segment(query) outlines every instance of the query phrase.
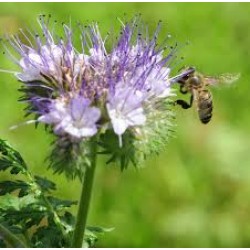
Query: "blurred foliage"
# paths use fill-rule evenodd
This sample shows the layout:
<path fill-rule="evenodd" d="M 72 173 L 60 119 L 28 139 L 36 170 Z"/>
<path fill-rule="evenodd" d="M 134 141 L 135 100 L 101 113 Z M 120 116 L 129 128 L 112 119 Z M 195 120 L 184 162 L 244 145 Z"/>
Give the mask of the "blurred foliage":
<path fill-rule="evenodd" d="M 5 141 L 0 139 L 0 172 L 5 171 L 9 172 L 12 176 L 10 181 L 0 181 L 0 247 L 32 247 L 47 248 L 49 247 L 66 248 L 71 246 L 75 222 L 75 217 L 67 210 L 73 205 L 77 205 L 77 201 L 64 200 L 54 197 L 51 191 L 55 191 L 56 187 L 55 183 L 45 178 L 38 176 L 33 176 L 19 152 L 14 149 Z M 107 232 L 111 232 L 114 228 L 106 228 L 95 226 L 87 226 L 83 242 L 83 247 L 92 247 L 97 241 L 99 235 Z"/>
<path fill-rule="evenodd" d="M 131 16 L 136 13 L 142 13 L 144 21 L 149 24 L 150 30 L 154 28 L 159 19 L 163 20 L 162 39 L 165 31 L 172 34 L 172 39 L 179 42 L 179 54 L 185 57 L 183 62 L 177 60 L 176 71 L 181 64 L 194 65 L 199 71 L 212 75 L 228 72 L 241 72 L 241 77 L 237 84 L 230 87 L 213 88 L 214 104 L 214 115 L 210 124 L 204 125 L 199 122 L 195 109 L 183 110 L 176 107 L 178 124 L 175 135 L 161 155 L 147 159 L 146 168 L 136 171 L 132 167 L 122 173 L 114 166 L 105 167 L 105 159 L 100 159 L 89 220 L 89 224 L 101 223 L 105 227 L 113 226 L 117 229 L 98 242 L 98 247 L 250 247 L 250 131 L 249 98 L 250 83 L 250 52 L 249 48 L 250 40 L 250 3 L 245 3 L 0 3 L 0 33 L 17 32 L 19 27 L 34 28 L 34 21 L 39 13 L 51 13 L 54 19 L 67 22 L 71 18 L 72 24 L 77 21 L 96 20 L 100 22 L 100 28 L 109 31 L 116 21 L 116 17 L 122 17 L 124 12 Z M 50 150 L 50 144 L 53 139 L 40 128 L 36 129 L 31 124 L 10 132 L 8 128 L 23 121 L 23 105 L 17 102 L 19 84 L 13 76 L 1 73 L 1 87 L 0 96 L 1 104 L 0 137 L 8 140 L 20 151 L 35 173 L 49 176 L 58 186 L 57 194 L 63 199 L 78 199 L 80 192 L 80 185 L 76 182 L 66 182 L 62 176 L 52 176 L 52 172 L 46 169 L 44 161 Z M 15 69 L 12 63 L 1 55 L 0 68 Z M 1 174 L 0 181 L 6 180 L 7 176 Z M 184 45 L 189 40 L 189 45 Z"/>

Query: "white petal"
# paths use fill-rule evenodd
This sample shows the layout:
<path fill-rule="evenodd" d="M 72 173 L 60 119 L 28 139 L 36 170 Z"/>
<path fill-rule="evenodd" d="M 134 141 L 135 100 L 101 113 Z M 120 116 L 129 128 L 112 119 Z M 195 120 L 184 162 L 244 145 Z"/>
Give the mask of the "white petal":
<path fill-rule="evenodd" d="M 29 60 L 34 64 L 39 64 L 39 65 L 43 64 L 43 62 L 41 58 L 38 54 L 32 53 L 30 53 L 29 56 Z"/>
<path fill-rule="evenodd" d="M 78 128 L 74 126 L 72 125 L 74 124 L 68 124 L 68 126 L 62 129 L 65 131 L 65 132 L 75 137 L 80 138 L 84 137 L 88 137 L 92 136 L 97 133 L 97 130 L 95 126 L 94 126 L 90 128 L 84 127 L 86 128 Z"/>
<path fill-rule="evenodd" d="M 53 101 L 55 102 L 51 104 L 51 111 L 48 113 L 43 115 L 38 118 L 38 121 L 49 124 L 64 122 L 66 122 L 65 123 L 69 121 L 69 115 L 67 114 L 67 110 L 65 106 L 64 102 L 60 101 Z"/>
<path fill-rule="evenodd" d="M 51 124 L 56 123 L 61 121 L 61 117 L 57 112 L 53 111 L 39 117 L 38 120 L 40 122 L 46 123 L 47 124 Z"/>
<path fill-rule="evenodd" d="M 113 127 L 114 131 L 117 135 L 121 135 L 125 132 L 128 127 L 128 125 L 126 121 L 126 120 L 119 118 L 115 118 L 111 120 Z"/>
<path fill-rule="evenodd" d="M 23 58 L 19 61 L 20 67 L 23 67 L 21 68 L 26 69 L 28 67 L 27 62 L 27 60 Z"/>
<path fill-rule="evenodd" d="M 38 80 L 42 79 L 42 78 L 39 71 L 36 69 L 31 69 L 29 70 L 28 68 L 27 72 L 22 73 L 18 73 L 14 75 L 20 80 L 25 82 L 28 81 Z"/>
<path fill-rule="evenodd" d="M 93 123 L 94 124 L 100 119 L 101 115 L 101 110 L 100 112 L 99 108 L 92 107 L 88 108 L 83 116 L 82 115 L 81 122 L 84 122 L 86 126 L 90 125 L 90 127 Z"/>
<path fill-rule="evenodd" d="M 58 46 L 54 45 L 53 47 L 52 45 L 52 52 L 53 58 L 55 61 L 55 63 L 60 63 L 63 56 L 63 52 L 61 48 Z"/>
<path fill-rule="evenodd" d="M 55 120 L 51 119 L 51 115 L 50 114 L 46 114 L 41 116 L 37 119 L 39 122 L 40 122 L 48 124 L 54 123 L 54 121 Z"/>
<path fill-rule="evenodd" d="M 141 125 L 145 124 L 146 120 L 146 118 L 144 114 L 143 113 L 143 109 L 141 108 L 137 108 L 139 109 L 134 110 L 127 115 L 127 117 L 129 125 L 133 126 L 134 125 Z"/>
<path fill-rule="evenodd" d="M 108 102 L 107 105 L 106 105 L 109 116 L 111 120 L 112 125 L 115 133 L 119 135 L 123 134 L 127 128 L 128 126 L 128 125 L 124 119 L 118 117 L 118 115 L 116 111 L 117 110 L 112 109 L 110 104 Z"/>

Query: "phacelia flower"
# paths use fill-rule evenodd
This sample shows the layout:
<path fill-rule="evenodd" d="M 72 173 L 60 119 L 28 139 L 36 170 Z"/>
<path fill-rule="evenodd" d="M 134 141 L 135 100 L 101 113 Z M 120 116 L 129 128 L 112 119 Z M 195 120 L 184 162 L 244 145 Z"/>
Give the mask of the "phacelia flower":
<path fill-rule="evenodd" d="M 171 116 L 169 112 L 170 106 L 166 104 L 173 94 L 172 84 L 188 72 L 184 72 L 177 76 L 170 77 L 172 61 L 177 47 L 172 47 L 167 44 L 168 39 L 164 40 L 162 44 L 158 44 L 158 37 L 160 30 L 160 22 L 152 38 L 148 33 L 148 29 L 136 16 L 131 22 L 121 23 L 120 35 L 115 39 L 109 39 L 108 35 L 103 38 L 96 23 L 85 26 L 79 26 L 81 49 L 76 48 L 74 32 L 69 26 L 63 24 L 64 36 L 60 38 L 55 32 L 55 25 L 51 28 L 48 20 L 43 16 L 39 16 L 39 22 L 43 35 L 22 32 L 19 36 L 12 36 L 8 40 L 16 54 L 14 54 L 8 46 L 7 50 L 21 70 L 15 75 L 22 84 L 21 91 L 25 93 L 21 100 L 28 103 L 27 113 L 36 115 L 36 121 L 50 126 L 55 134 L 60 138 L 65 138 L 74 143 L 86 140 L 98 134 L 104 134 L 108 131 L 114 133 L 119 139 L 119 147 L 123 147 L 123 140 L 127 134 L 132 134 L 134 139 L 138 139 L 143 144 L 154 138 L 155 133 L 161 135 L 158 130 L 163 125 L 170 124 Z M 169 130 L 169 126 L 164 129 Z"/>
<path fill-rule="evenodd" d="M 70 134 L 74 138 L 79 138 L 90 137 L 96 134 L 97 132 L 96 122 L 99 120 L 101 113 L 99 109 L 94 107 L 89 107 L 91 101 L 80 96 L 78 96 L 70 99 L 70 103 L 66 103 L 62 100 L 53 100 L 49 107 L 49 112 L 42 115 L 38 118 L 38 121 L 48 124 L 52 124 L 54 129 L 55 134 L 61 134 L 66 133 Z"/>

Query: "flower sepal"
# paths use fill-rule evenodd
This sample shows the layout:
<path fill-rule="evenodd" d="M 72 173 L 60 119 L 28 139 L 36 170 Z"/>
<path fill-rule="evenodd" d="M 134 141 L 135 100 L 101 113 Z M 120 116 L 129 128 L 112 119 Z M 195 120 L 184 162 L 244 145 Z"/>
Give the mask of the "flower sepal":
<path fill-rule="evenodd" d="M 107 164 L 114 163 L 118 165 L 122 171 L 128 168 L 128 166 L 132 163 L 136 168 L 137 164 L 135 154 L 137 154 L 133 145 L 135 139 L 133 133 L 130 132 L 132 131 L 127 130 L 122 136 L 122 145 L 121 147 L 117 136 L 113 131 L 114 130 L 107 130 L 106 133 L 100 135 L 99 145 L 101 149 L 99 152 L 99 154 L 107 155 L 107 159 L 108 158 L 106 162 Z"/>
<path fill-rule="evenodd" d="M 90 139 L 72 141 L 72 138 L 65 136 L 63 137 L 59 135 L 53 143 L 52 147 L 53 147 L 52 151 L 50 155 L 47 159 L 49 162 L 49 168 L 52 168 L 54 172 L 60 174 L 64 173 L 68 179 L 73 179 L 78 178 L 81 180 L 83 179 L 86 169 L 91 166 L 90 157 L 91 159 L 90 150 Z"/>

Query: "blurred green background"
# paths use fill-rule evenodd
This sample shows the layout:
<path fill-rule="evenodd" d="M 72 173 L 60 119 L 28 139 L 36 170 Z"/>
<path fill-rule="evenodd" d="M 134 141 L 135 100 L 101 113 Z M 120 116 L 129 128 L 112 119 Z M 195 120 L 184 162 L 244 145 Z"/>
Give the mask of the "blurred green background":
<path fill-rule="evenodd" d="M 213 89 L 214 103 L 214 115 L 211 123 L 205 126 L 199 122 L 195 109 L 185 110 L 177 109 L 177 124 L 175 138 L 172 138 L 165 151 L 157 157 L 151 157 L 145 164 L 145 168 L 138 170 L 131 168 L 122 173 L 114 166 L 106 166 L 100 161 L 97 173 L 89 220 L 89 224 L 117 228 L 113 231 L 101 238 L 96 246 L 103 247 L 250 247 L 250 100 L 250 29 L 250 4 L 246 3 L 0 3 L 0 34 L 10 32 L 15 33 L 19 27 L 33 27 L 38 14 L 43 13 L 50 14 L 59 21 L 67 21 L 71 18 L 72 22 L 91 20 L 99 20 L 101 29 L 108 30 L 124 12 L 131 16 L 139 11 L 143 16 L 143 20 L 149 24 L 151 32 L 159 19 L 164 21 L 162 36 L 166 33 L 172 33 L 173 39 L 183 44 L 190 40 L 190 45 L 183 47 L 179 53 L 185 57 L 183 64 L 196 66 L 199 71 L 214 75 L 226 72 L 241 72 L 241 79 L 231 87 Z M 78 199 L 80 191 L 79 181 L 67 181 L 61 176 L 52 176 L 52 172 L 46 169 L 45 159 L 50 149 L 51 137 L 40 128 L 36 130 L 33 125 L 23 126 L 11 132 L 8 128 L 23 121 L 23 105 L 16 102 L 19 95 L 17 90 L 20 85 L 13 76 L 1 73 L 0 90 L 1 109 L 0 122 L 0 137 L 7 140 L 20 151 L 35 173 L 54 178 L 58 186 L 58 193 L 61 197 Z M 14 65 L 1 55 L 0 60 L 0 68 L 14 69 Z"/>

